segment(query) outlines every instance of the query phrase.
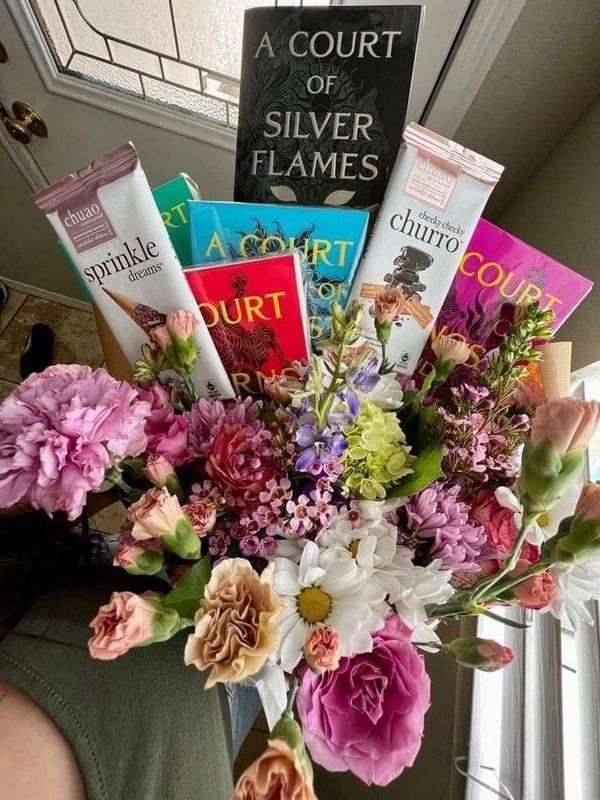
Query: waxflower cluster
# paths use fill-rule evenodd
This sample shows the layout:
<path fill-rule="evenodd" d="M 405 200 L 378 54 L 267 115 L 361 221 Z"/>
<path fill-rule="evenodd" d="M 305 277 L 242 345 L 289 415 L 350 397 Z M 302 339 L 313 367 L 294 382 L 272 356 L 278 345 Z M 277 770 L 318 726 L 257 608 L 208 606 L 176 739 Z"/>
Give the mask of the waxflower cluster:
<path fill-rule="evenodd" d="M 533 305 L 519 312 L 501 345 L 470 368 L 468 346 L 452 337 L 438 336 L 433 344 L 435 363 L 428 375 L 402 380 L 388 369 L 386 347 L 401 298 L 391 290 L 373 302 L 380 355 L 360 335 L 360 306 L 333 307 L 330 341 L 305 365 L 294 365 L 294 376 L 269 375 L 262 398 L 197 399 L 193 383 L 195 322 L 185 311 L 170 314 L 136 364 L 137 388 L 113 380 L 105 371 L 62 365 L 26 380 L 0 407 L 0 506 L 21 502 L 75 519 L 84 510 L 88 493 L 109 482 L 127 508 L 126 520 L 113 553 L 114 564 L 132 575 L 152 575 L 163 582 L 163 592 L 114 592 L 91 622 L 90 656 L 104 661 L 124 656 L 130 649 L 166 641 L 182 630 L 188 630 L 182 663 L 207 673 L 206 688 L 222 683 L 255 683 L 271 727 L 268 750 L 239 778 L 233 800 L 269 797 L 314 800 L 311 759 L 333 771 L 350 770 L 367 784 L 387 785 L 414 763 L 420 748 L 431 693 L 422 650 L 452 659 L 462 666 L 489 671 L 510 666 L 515 653 L 499 643 L 473 636 L 442 642 L 440 620 L 468 615 L 497 615 L 508 604 L 569 619 L 571 625 L 591 621 L 585 602 L 600 597 L 600 484 L 576 488 L 587 446 L 600 422 L 600 403 L 544 396 L 543 385 L 531 386 L 539 345 L 549 337 L 549 314 Z"/>

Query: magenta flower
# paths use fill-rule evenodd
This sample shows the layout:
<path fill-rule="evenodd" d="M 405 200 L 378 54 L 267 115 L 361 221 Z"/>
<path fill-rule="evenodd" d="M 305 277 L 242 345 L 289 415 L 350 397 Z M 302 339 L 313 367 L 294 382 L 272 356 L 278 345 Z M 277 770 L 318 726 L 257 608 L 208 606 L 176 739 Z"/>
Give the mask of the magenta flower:
<path fill-rule="evenodd" d="M 170 392 L 157 383 L 153 383 L 146 389 L 139 390 L 142 397 L 150 403 L 151 413 L 146 425 L 146 432 L 148 439 L 147 449 L 151 455 L 163 456 L 169 460 L 174 467 L 180 466 L 189 459 L 188 448 L 188 437 L 189 421 L 186 415 L 177 415 L 172 407 Z"/>
<path fill-rule="evenodd" d="M 30 375 L 0 406 L 0 507 L 8 507 L 23 499 L 50 514 L 60 510 L 66 512 L 71 520 L 81 514 L 88 492 L 101 487 L 107 467 L 127 456 L 137 456 L 146 449 L 145 421 L 150 412 L 149 406 L 129 384 L 114 380 L 103 368 L 92 372 L 90 367 L 75 365 L 55 365 L 39 374 Z"/>
<path fill-rule="evenodd" d="M 393 615 L 387 618 L 384 628 L 372 634 L 373 652 L 340 659 L 337 669 L 318 675 L 308 669 L 304 672 L 297 702 L 297 708 L 307 746 L 313 759 L 330 771 L 337 772 L 350 770 L 366 783 L 386 786 L 413 763 L 420 749 L 424 725 L 424 716 L 430 704 L 430 682 L 425 670 L 423 660 L 410 642 L 410 631 Z"/>
<path fill-rule="evenodd" d="M 446 489 L 439 483 L 435 483 L 410 499 L 406 506 L 409 532 L 422 543 L 428 546 L 427 555 L 433 559 L 441 559 L 443 570 L 475 571 L 479 568 L 476 562 L 488 545 L 485 529 L 469 518 L 469 507 L 458 500 L 460 485 Z"/>

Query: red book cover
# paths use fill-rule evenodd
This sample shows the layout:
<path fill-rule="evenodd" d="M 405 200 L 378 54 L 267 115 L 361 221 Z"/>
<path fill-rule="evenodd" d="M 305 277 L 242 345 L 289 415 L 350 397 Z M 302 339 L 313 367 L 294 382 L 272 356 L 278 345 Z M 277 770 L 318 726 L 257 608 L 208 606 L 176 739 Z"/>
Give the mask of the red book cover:
<path fill-rule="evenodd" d="M 231 378 L 235 390 L 242 394 L 262 393 L 264 378 L 282 374 L 297 375 L 294 364 L 307 364 L 309 356 L 309 343 L 306 308 L 299 257 L 294 252 L 186 269 L 185 274 L 224 365 Z"/>

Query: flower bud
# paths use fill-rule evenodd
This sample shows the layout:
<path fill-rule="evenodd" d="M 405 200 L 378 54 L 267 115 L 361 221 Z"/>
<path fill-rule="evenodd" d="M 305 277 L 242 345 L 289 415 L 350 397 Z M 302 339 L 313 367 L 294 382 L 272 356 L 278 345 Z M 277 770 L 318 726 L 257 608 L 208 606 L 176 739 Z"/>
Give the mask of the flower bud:
<path fill-rule="evenodd" d="M 573 565 L 587 561 L 600 553 L 600 485 L 595 483 L 586 483 L 582 490 L 573 516 L 562 521 L 557 534 L 545 542 L 542 551 L 542 557 L 555 565 Z"/>
<path fill-rule="evenodd" d="M 500 645 L 497 641 L 475 637 L 461 637 L 454 640 L 444 647 L 457 662 L 463 666 L 490 672 L 495 671 L 512 663 L 514 656 L 513 649 Z"/>
<path fill-rule="evenodd" d="M 466 342 L 453 336 L 441 334 L 431 344 L 432 349 L 438 360 L 442 362 L 449 361 L 453 361 L 455 366 L 464 364 L 469 360 L 471 353 L 469 346 Z"/>
<path fill-rule="evenodd" d="M 328 625 L 318 625 L 308 634 L 304 644 L 304 657 L 310 669 L 317 674 L 323 674 L 324 672 L 337 669 L 340 660 L 341 650 L 340 635 L 334 628 Z"/>
<path fill-rule="evenodd" d="M 524 507 L 526 516 L 538 515 L 550 509 L 561 499 L 569 485 L 582 468 L 585 448 L 596 430 L 600 416 L 600 403 L 593 401 L 582 401 L 571 398 L 561 398 L 548 401 L 537 408 L 532 423 L 531 436 L 523 451 L 521 475 L 519 481 L 520 494 Z"/>
<path fill-rule="evenodd" d="M 185 515 L 176 496 L 170 495 L 166 488 L 155 488 L 150 490 L 137 501 L 128 509 L 127 516 L 132 525 L 131 536 L 135 541 L 159 540 L 164 547 L 185 559 L 196 559 L 200 552 L 200 543 L 197 535 L 192 525 Z"/>
<path fill-rule="evenodd" d="M 132 575 L 156 575 L 163 567 L 165 563 L 161 551 L 148 549 L 133 541 L 122 541 L 117 547 L 114 554 L 113 565 L 122 567 L 128 573 Z"/>

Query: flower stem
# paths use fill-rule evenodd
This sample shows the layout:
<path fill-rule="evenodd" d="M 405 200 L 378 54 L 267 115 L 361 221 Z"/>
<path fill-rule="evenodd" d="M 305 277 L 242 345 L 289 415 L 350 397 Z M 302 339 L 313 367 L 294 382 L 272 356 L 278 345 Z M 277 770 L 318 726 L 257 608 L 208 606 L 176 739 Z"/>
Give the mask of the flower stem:
<path fill-rule="evenodd" d="M 475 586 L 470 598 L 472 603 L 478 603 L 484 600 L 491 599 L 497 595 L 497 590 L 490 596 L 490 590 L 498 584 L 506 575 L 514 570 L 517 564 L 530 525 L 533 520 L 529 516 L 524 515 L 519 533 L 511 550 L 499 571 Z"/>
<path fill-rule="evenodd" d="M 318 405 L 316 410 L 317 422 L 319 429 L 325 426 L 328 413 L 338 388 L 343 360 L 346 348 L 346 338 L 347 334 L 346 331 L 342 334 L 336 356 L 336 363 L 330 384 L 322 400 Z"/>
<path fill-rule="evenodd" d="M 290 680 L 286 707 L 283 714 L 285 716 L 293 716 L 293 708 L 296 696 L 299 689 L 299 681 L 297 677 L 293 676 Z"/>

